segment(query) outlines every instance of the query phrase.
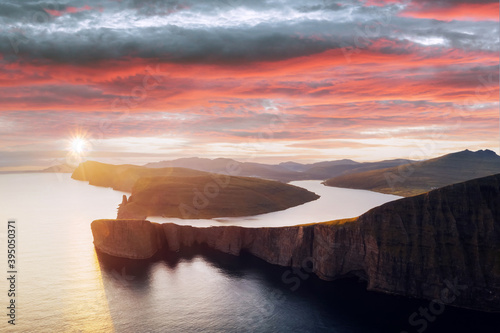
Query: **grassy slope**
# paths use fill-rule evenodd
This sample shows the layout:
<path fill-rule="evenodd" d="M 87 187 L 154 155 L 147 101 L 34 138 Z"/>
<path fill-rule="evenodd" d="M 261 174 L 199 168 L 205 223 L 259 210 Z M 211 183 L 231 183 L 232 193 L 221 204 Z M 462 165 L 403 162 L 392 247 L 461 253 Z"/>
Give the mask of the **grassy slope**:
<path fill-rule="evenodd" d="M 491 175 L 500 172 L 500 157 L 489 151 L 481 151 L 475 152 L 467 151 L 463 151 L 422 162 L 406 164 L 406 165 L 340 176 L 329 179 L 324 183 L 328 186 L 332 186 L 371 190 L 379 192 L 399 195 L 404 196 L 411 196 L 427 192 L 433 189 L 460 182 Z"/>
<path fill-rule="evenodd" d="M 308 202 L 317 199 L 317 195 L 304 189 L 279 182 L 247 177 L 219 176 L 219 183 L 215 180 L 213 174 L 193 177 L 153 177 L 141 178 L 134 187 L 129 203 L 137 205 L 146 210 L 146 215 L 160 215 L 168 217 L 193 218 L 204 218 L 242 216 L 248 216 L 281 210 Z"/>
<path fill-rule="evenodd" d="M 88 181 L 92 185 L 107 187 L 126 192 L 132 192 L 132 189 L 137 180 L 142 177 L 165 176 L 187 177 L 194 176 L 199 176 L 207 173 L 199 171 L 183 168 L 161 168 L 155 169 L 132 165 L 116 165 L 108 164 L 92 161 L 86 161 L 78 166 L 72 174 L 73 179 Z"/>
<path fill-rule="evenodd" d="M 129 202 L 120 208 L 122 214 L 138 217 L 160 215 L 168 217 L 191 218 L 204 218 L 238 216 L 247 216 L 281 210 L 308 202 L 319 198 L 316 194 L 299 187 L 263 179 L 212 174 L 205 172 L 182 168 L 149 168 L 130 165 L 112 165 L 89 161 L 80 165 L 73 174 L 72 179 L 86 180 L 93 185 L 109 187 L 119 190 L 132 192 Z"/>

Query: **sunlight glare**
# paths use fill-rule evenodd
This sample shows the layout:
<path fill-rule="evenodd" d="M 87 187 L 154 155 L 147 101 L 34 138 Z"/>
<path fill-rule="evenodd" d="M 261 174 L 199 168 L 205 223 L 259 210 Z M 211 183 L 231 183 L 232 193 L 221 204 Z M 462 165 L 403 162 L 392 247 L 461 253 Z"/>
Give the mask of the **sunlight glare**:
<path fill-rule="evenodd" d="M 86 140 L 80 137 L 75 137 L 71 142 L 71 149 L 73 153 L 78 155 L 82 154 L 85 150 L 87 144 Z"/>

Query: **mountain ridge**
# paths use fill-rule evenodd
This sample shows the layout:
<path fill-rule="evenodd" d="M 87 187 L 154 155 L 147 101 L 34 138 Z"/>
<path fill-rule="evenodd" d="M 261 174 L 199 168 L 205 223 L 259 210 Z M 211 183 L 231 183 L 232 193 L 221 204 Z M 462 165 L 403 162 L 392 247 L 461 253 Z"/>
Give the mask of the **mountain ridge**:
<path fill-rule="evenodd" d="M 225 170 L 227 164 L 237 164 L 239 167 L 239 175 L 275 180 L 285 182 L 300 180 L 324 180 L 337 175 L 368 170 L 378 169 L 402 164 L 410 162 L 410 160 L 401 159 L 387 160 L 376 162 L 358 162 L 348 159 L 328 161 L 324 161 L 308 164 L 303 164 L 295 162 L 284 162 L 277 164 L 266 164 L 254 162 L 240 162 L 233 159 L 223 158 L 213 159 L 194 157 L 148 163 L 143 166 L 150 168 L 183 167 L 202 171 L 228 174 Z"/>
<path fill-rule="evenodd" d="M 404 196 L 409 196 L 421 194 L 429 191 L 433 189 L 460 182 L 490 175 L 500 172 L 500 157 L 494 152 L 490 150 L 479 150 L 475 152 L 468 150 L 452 153 L 424 161 L 405 164 L 399 166 L 337 176 L 326 180 L 323 184 L 330 186 L 360 189 L 370 190 L 388 194 L 394 194 Z"/>

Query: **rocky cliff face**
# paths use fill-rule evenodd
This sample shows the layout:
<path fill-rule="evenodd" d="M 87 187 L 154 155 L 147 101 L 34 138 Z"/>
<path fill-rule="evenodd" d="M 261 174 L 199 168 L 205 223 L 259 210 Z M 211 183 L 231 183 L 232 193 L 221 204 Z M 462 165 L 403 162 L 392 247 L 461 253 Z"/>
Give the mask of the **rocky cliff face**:
<path fill-rule="evenodd" d="M 410 296 L 434 299 L 453 298 L 453 304 L 459 306 L 500 311 L 500 174 L 445 187 L 422 195 L 393 202 L 374 209 L 361 216 L 358 221 L 357 228 L 367 248 L 364 264 L 369 280 L 369 288 Z M 453 282 L 458 283 L 462 288 L 455 291 L 457 298 L 442 296 Z"/>
<path fill-rule="evenodd" d="M 93 234 L 95 247 L 105 253 L 118 257 L 123 257 L 133 259 L 146 259 L 152 257 L 162 246 L 161 232 L 159 234 L 157 225 L 143 220 L 103 220 L 94 220 L 91 225 L 91 229 Z"/>
<path fill-rule="evenodd" d="M 373 209 L 356 219 L 318 224 L 277 228 L 245 228 L 232 226 L 222 227 L 198 228 L 167 223 L 162 225 L 140 220 L 101 220 L 93 222 L 92 227 L 96 248 L 111 255 L 130 258 L 145 257 L 161 247 L 166 247 L 172 251 L 179 251 L 196 244 L 205 244 L 222 252 L 238 255 L 242 251 L 246 251 L 270 263 L 284 266 L 299 267 L 313 272 L 323 279 L 331 280 L 347 276 L 356 276 L 368 282 L 368 289 L 384 292 L 439 301 L 443 303 L 480 310 L 500 312 L 500 174 L 442 188 L 425 194 L 388 203 Z M 152 242 L 147 248 L 142 248 L 147 242 Z"/>

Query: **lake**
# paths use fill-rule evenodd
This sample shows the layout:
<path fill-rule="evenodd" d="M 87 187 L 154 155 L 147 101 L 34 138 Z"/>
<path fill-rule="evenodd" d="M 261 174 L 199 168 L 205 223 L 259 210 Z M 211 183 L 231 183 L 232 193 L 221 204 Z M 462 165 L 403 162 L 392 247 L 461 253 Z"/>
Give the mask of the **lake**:
<path fill-rule="evenodd" d="M 207 219 L 190 219 L 166 218 L 155 216 L 147 217 L 150 221 L 162 223 L 171 222 L 182 225 L 190 225 L 202 227 L 215 226 L 224 226 L 231 225 L 249 227 L 275 227 L 290 226 L 308 223 L 329 221 L 339 219 L 357 217 L 372 208 L 393 200 L 401 198 L 400 196 L 391 195 L 362 190 L 328 187 L 321 184 L 321 181 L 313 180 L 307 181 L 298 181 L 290 182 L 290 184 L 304 188 L 319 195 L 319 199 L 294 207 L 281 211 L 246 217 L 238 217 Z"/>
<path fill-rule="evenodd" d="M 409 316 L 420 308 L 428 306 L 429 302 L 368 292 L 360 282 L 349 280 L 327 283 L 309 275 L 301 276 L 301 282 L 297 290 L 283 281 L 282 276 L 289 269 L 271 265 L 251 256 L 236 257 L 211 251 L 178 254 L 160 253 L 151 260 L 136 261 L 114 258 L 95 252 L 89 223 L 95 219 L 116 217 L 116 209 L 124 193 L 105 188 L 90 186 L 84 182 L 72 180 L 69 174 L 0 174 L 0 233 L 4 259 L 1 266 L 7 276 L 6 240 L 8 219 L 15 219 L 18 238 L 16 304 L 16 327 L 7 324 L 8 317 L 3 314 L 0 324 L 0 331 L 5 332 L 340 332 L 416 332 L 416 328 L 408 323 Z M 496 316 L 447 307 L 445 312 L 428 325 L 426 332 L 494 332 Z M 362 198 L 380 198 L 380 203 L 390 198 L 364 191 L 334 189 L 332 193 L 337 193 L 333 203 L 346 207 L 349 214 L 357 214 L 356 209 L 366 210 L 371 207 Z M 7 281 L 2 278 L 0 306 L 8 306 Z M 337 214 L 325 216 L 309 207 L 309 215 L 318 221 L 337 218 Z M 284 211 L 264 215 L 285 214 L 287 223 L 295 224 L 298 220 L 291 220 L 293 213 Z M 299 183 L 319 190 L 332 191 L 315 183 Z M 240 222 L 255 226 L 264 221 L 259 218 Z"/>

